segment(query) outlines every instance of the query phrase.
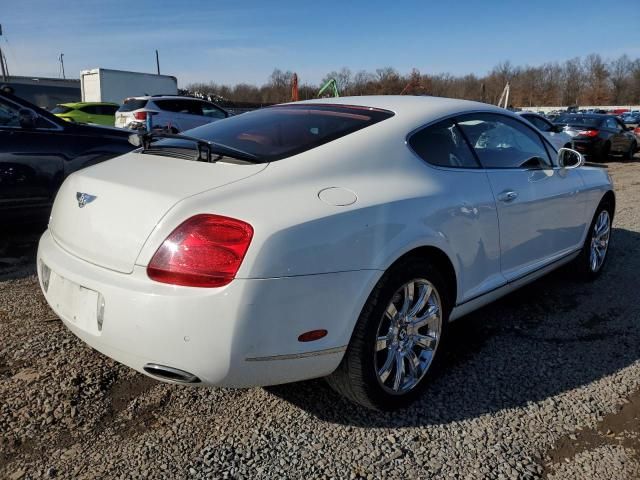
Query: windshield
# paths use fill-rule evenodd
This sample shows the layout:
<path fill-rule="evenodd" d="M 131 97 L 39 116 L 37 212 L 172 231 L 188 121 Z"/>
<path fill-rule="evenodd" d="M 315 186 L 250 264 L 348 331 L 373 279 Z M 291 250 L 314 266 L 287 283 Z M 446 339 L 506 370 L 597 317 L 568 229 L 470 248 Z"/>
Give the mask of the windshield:
<path fill-rule="evenodd" d="M 249 112 L 183 132 L 186 135 L 223 145 L 254 155 L 259 162 L 273 161 L 298 154 L 334 140 L 393 116 L 392 112 L 367 107 L 319 104 L 300 104 L 275 106 Z M 156 143 L 163 146 L 173 145 L 176 140 L 166 139 Z"/>
<path fill-rule="evenodd" d="M 126 100 L 123 105 L 119 107 L 118 112 L 130 112 L 145 107 L 148 101 L 149 100 L 143 99 L 132 99 Z"/>
<path fill-rule="evenodd" d="M 567 115 L 557 118 L 553 123 L 559 124 L 576 126 L 593 127 L 597 127 L 602 123 L 602 118 L 598 117 L 591 117 L 583 115 Z"/>
<path fill-rule="evenodd" d="M 69 107 L 62 105 L 56 105 L 51 111 L 51 113 L 56 114 L 64 114 L 72 111 L 73 109 Z"/>

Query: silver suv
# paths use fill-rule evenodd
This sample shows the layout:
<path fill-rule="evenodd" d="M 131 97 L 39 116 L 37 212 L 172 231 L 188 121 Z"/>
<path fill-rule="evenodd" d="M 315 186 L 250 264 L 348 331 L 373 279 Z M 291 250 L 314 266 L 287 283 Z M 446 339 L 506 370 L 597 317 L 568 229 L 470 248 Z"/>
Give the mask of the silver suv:
<path fill-rule="evenodd" d="M 150 96 L 132 97 L 125 99 L 124 103 L 117 111 L 115 115 L 115 126 L 121 128 L 138 129 L 145 128 L 147 123 L 147 116 L 151 114 L 152 128 L 161 128 L 174 133 L 187 130 L 228 117 L 229 113 L 220 107 L 210 102 L 190 97 L 156 95 Z"/>

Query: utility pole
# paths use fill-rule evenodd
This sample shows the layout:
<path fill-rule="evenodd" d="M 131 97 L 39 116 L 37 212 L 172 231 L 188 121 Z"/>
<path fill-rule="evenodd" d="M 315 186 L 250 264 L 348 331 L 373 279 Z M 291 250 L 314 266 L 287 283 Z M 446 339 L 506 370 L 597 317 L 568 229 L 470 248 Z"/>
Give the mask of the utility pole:
<path fill-rule="evenodd" d="M 8 69 L 6 64 L 6 60 L 3 52 L 1 48 L 0 49 L 0 68 L 2 76 L 2 80 L 7 82 L 7 77 L 9 76 Z M 2 35 L 2 28 L 0 24 L 0 38 Z"/>
<path fill-rule="evenodd" d="M 159 56 L 157 48 L 155 51 L 156 60 L 157 70 L 157 74 L 160 75 L 160 71 Z"/>
<path fill-rule="evenodd" d="M 64 54 L 62 53 L 60 53 L 59 59 L 61 67 L 62 77 L 64 79 L 66 78 L 65 73 L 64 66 L 64 62 L 63 58 Z"/>

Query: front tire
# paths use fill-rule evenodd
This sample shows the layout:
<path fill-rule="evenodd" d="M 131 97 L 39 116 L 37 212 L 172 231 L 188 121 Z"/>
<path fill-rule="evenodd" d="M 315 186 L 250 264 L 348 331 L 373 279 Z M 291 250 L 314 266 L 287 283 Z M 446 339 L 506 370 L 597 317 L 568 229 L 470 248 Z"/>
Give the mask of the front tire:
<path fill-rule="evenodd" d="M 593 280 L 600 275 L 606 263 L 609 246 L 611 238 L 611 230 L 613 214 L 613 209 L 611 204 L 608 200 L 603 200 L 596 211 L 580 254 L 576 259 L 579 274 L 581 278 L 587 281 Z"/>
<path fill-rule="evenodd" d="M 388 411 L 406 406 L 419 396 L 427 383 L 427 379 L 436 366 L 436 353 L 446 331 L 451 301 L 442 275 L 428 261 L 418 258 L 407 258 L 399 262 L 387 271 L 371 293 L 359 317 L 343 360 L 336 371 L 327 378 L 328 383 L 339 393 L 354 402 L 369 408 Z"/>

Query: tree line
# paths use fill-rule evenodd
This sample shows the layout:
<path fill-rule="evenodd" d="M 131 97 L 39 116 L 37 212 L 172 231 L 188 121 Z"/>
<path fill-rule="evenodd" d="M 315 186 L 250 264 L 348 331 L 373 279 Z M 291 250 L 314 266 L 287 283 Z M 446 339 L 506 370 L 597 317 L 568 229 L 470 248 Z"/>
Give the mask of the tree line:
<path fill-rule="evenodd" d="M 319 85 L 306 83 L 300 78 L 299 91 L 300 100 L 315 98 L 320 87 L 331 78 L 335 79 L 341 95 L 375 95 L 400 94 L 429 95 L 474 100 L 496 104 L 507 82 L 510 84 L 510 104 L 516 107 L 574 105 L 640 105 L 640 58 L 631 59 L 627 54 L 614 59 L 604 59 L 598 54 L 591 54 L 583 58 L 577 57 L 561 63 L 552 62 L 537 66 L 517 66 L 508 61 L 496 65 L 487 75 L 481 76 L 473 74 L 462 75 L 421 73 L 417 68 L 406 74 L 402 74 L 392 67 L 379 68 L 372 72 L 363 70 L 354 73 L 347 67 L 327 73 Z M 265 84 L 258 86 L 242 83 L 234 85 L 221 85 L 214 82 L 190 84 L 187 88 L 189 93 L 214 99 L 236 102 L 267 103 L 277 103 L 291 101 L 291 89 L 294 72 L 275 69 Z"/>

